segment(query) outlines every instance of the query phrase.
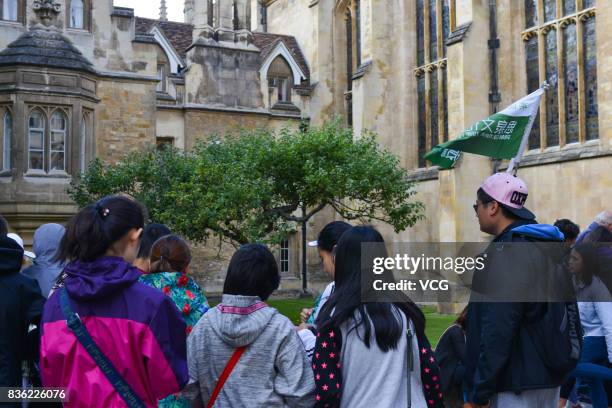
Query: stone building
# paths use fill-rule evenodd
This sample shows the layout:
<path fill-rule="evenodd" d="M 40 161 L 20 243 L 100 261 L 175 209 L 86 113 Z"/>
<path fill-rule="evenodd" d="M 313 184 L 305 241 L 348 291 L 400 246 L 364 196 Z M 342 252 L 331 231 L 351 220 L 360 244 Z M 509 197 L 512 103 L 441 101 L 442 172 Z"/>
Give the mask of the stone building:
<path fill-rule="evenodd" d="M 503 170 L 508 163 L 493 161 L 485 157 L 466 154 L 458 167 L 452 170 L 441 170 L 424 161 L 423 154 L 433 146 L 460 134 L 474 123 L 507 106 L 538 87 L 546 79 L 552 86 L 544 98 L 518 175 L 526 180 L 530 190 L 527 204 L 537 215 L 540 222 L 552 223 L 559 218 L 570 218 L 585 228 L 601 210 L 612 208 L 612 2 L 606 0 L 265 0 L 268 31 L 295 35 L 310 65 L 310 78 L 313 88 L 310 104 L 310 116 L 314 124 L 324 120 L 332 113 L 343 113 L 357 137 L 363 128 L 377 132 L 383 144 L 397 154 L 417 184 L 418 197 L 426 206 L 426 219 L 398 235 L 381 225 L 388 240 L 426 242 L 469 242 L 487 239 L 479 230 L 472 208 L 479 183 L 495 170 Z M 317 228 L 326 220 L 316 220 L 313 227 Z"/>
<path fill-rule="evenodd" d="M 187 23 L 168 22 L 164 17 L 154 20 L 135 17 L 132 9 L 114 7 L 112 0 L 1 0 L 0 5 L 0 123 L 0 212 L 29 245 L 34 228 L 44 222 L 64 222 L 76 209 L 65 192 L 71 176 L 83 171 L 93 157 L 112 162 L 119 159 L 127 152 L 164 144 L 190 149 L 197 139 L 213 133 L 221 133 L 239 126 L 260 126 L 274 128 L 298 125 L 307 116 L 310 93 L 309 68 L 295 38 L 252 30 L 250 2 L 244 1 L 236 8 L 232 0 L 186 2 Z"/>
<path fill-rule="evenodd" d="M 508 164 L 468 154 L 455 170 L 441 170 L 424 161 L 423 153 L 532 91 L 547 79 L 552 86 L 544 99 L 518 174 L 527 181 L 531 192 L 527 203 L 542 223 L 568 217 L 584 228 L 599 211 L 612 208 L 612 3 L 605 0 L 185 0 L 185 24 L 137 18 L 130 9 L 112 7 L 112 0 L 70 0 L 40 1 L 4 0 L 0 33 L 0 69 L 0 109 L 4 139 L 3 170 L 0 174 L 0 213 L 6 214 L 14 227 L 27 235 L 41 220 L 63 219 L 75 209 L 62 191 L 69 175 L 95 155 L 113 161 L 122 152 L 155 143 L 169 143 L 189 149 L 200 135 L 238 124 L 276 127 L 306 118 L 316 125 L 336 114 L 343 115 L 357 137 L 364 128 L 378 133 L 382 144 L 398 155 L 417 185 L 418 197 L 426 206 L 426 219 L 400 234 L 380 225 L 389 241 L 478 241 L 486 238 L 480 233 L 471 208 L 481 179 Z M 26 58 L 31 44 L 51 42 L 61 34 L 64 63 L 51 64 Z M 279 253 L 285 273 L 297 276 L 299 241 L 291 238 Z M 55 28 L 40 28 L 33 3 L 59 5 Z M 326 211 L 310 223 L 310 236 L 335 215 Z M 322 280 L 315 250 L 307 256 L 315 281 Z M 45 148 L 39 151 L 25 142 L 43 137 Z M 63 149 L 52 149 L 54 136 L 64 140 Z M 53 168 L 59 157 L 64 157 L 64 169 Z"/>

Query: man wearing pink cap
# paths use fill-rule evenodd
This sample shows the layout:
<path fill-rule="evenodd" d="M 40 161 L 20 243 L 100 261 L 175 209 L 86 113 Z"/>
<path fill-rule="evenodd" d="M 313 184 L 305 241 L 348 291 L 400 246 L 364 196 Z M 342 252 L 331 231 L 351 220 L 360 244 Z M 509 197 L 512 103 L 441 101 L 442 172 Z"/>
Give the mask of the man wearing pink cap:
<path fill-rule="evenodd" d="M 556 261 L 537 248 L 536 242 L 563 242 L 563 235 L 556 227 L 536 223 L 534 214 L 524 206 L 528 196 L 527 185 L 519 178 L 508 173 L 496 173 L 485 180 L 477 192 L 477 200 L 473 207 L 482 231 L 495 237 L 486 252 L 485 269 L 475 273 L 472 285 L 472 296 L 468 305 L 466 359 L 465 401 L 476 407 L 515 408 L 557 408 L 559 389 L 565 373 L 551 369 L 534 344 L 539 341 L 533 330 L 528 332 L 527 324 L 541 324 L 532 316 L 541 316 L 548 303 L 527 303 L 507 287 L 537 288 L 539 280 Z M 478 301 L 478 292 L 481 288 L 491 289 L 511 294 L 503 299 Z M 508 242 L 520 242 L 524 244 L 504 244 Z M 511 252 L 520 247 L 520 252 Z"/>

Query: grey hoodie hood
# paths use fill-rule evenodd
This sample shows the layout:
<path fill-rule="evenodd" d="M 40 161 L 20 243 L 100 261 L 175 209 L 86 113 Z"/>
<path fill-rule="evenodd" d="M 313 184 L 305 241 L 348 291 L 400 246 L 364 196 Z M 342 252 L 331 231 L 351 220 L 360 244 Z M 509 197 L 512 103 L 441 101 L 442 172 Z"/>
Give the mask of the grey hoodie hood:
<path fill-rule="evenodd" d="M 44 224 L 35 231 L 33 239 L 33 251 L 36 256 L 33 265 L 21 271 L 24 275 L 37 280 L 43 296 L 47 297 L 57 278 L 63 269 L 64 265 L 53 260 L 58 250 L 62 238 L 65 232 L 65 228 L 62 225 L 50 223 L 51 224 Z"/>
<path fill-rule="evenodd" d="M 210 320 L 211 326 L 215 333 L 227 344 L 234 348 L 248 345 L 254 342 L 258 338 L 274 316 L 279 312 L 275 309 L 267 306 L 259 297 L 255 296 L 225 295 L 222 296 L 222 302 L 215 309 L 211 311 Z"/>
<path fill-rule="evenodd" d="M 57 252 L 62 238 L 65 232 L 65 227 L 59 224 L 50 223 L 48 224 L 43 224 L 35 231 L 33 239 L 33 251 L 36 255 L 35 264 L 45 265 L 54 264 L 53 259 Z"/>

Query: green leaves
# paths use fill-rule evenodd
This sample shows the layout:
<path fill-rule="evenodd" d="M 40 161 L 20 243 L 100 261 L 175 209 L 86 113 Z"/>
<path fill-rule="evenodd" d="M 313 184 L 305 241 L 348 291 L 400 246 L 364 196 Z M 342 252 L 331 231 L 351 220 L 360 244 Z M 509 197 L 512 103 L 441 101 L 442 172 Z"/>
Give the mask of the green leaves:
<path fill-rule="evenodd" d="M 235 244 L 260 241 L 279 242 L 300 223 L 305 222 L 328 204 L 345 218 L 364 221 L 379 220 L 391 224 L 397 232 L 415 224 L 422 217 L 423 204 L 413 201 L 414 190 L 396 156 L 380 148 L 374 134 L 367 133 L 355 140 L 350 129 L 343 128 L 338 121 L 305 130 L 285 129 L 275 134 L 263 129 L 246 130 L 220 138 L 212 137 L 198 143 L 193 152 L 185 153 L 171 149 L 127 155 L 122 162 L 115 165 L 94 161 L 83 176 L 72 181 L 68 192 L 80 207 L 109 194 L 128 193 L 148 206 L 150 220 L 167 224 L 173 230 L 195 241 L 205 241 L 212 234 Z M 301 206 L 308 208 L 302 215 Z"/>

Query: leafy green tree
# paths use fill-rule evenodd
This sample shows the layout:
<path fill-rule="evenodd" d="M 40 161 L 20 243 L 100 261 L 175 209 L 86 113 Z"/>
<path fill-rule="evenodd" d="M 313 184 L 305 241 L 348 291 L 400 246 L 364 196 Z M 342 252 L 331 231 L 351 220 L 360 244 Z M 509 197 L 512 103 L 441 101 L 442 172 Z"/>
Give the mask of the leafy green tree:
<path fill-rule="evenodd" d="M 193 241 L 205 241 L 211 234 L 234 244 L 258 241 L 277 243 L 301 225 L 304 236 L 307 221 L 328 205 L 346 219 L 367 222 L 376 220 L 391 224 L 397 233 L 413 225 L 423 217 L 423 205 L 414 199 L 414 187 L 395 155 L 380 147 L 374 133 L 365 133 L 355 140 L 351 130 L 334 121 L 321 126 L 303 129 L 285 129 L 277 133 L 261 129 L 246 130 L 220 138 L 212 137 L 198 143 L 194 150 L 186 153 L 171 149 L 130 154 L 118 164 L 105 164 L 96 159 L 83 176 L 72 181 L 68 192 L 78 205 L 83 206 L 107 194 L 128 193 L 147 205 L 151 220 L 164 223 Z"/>

